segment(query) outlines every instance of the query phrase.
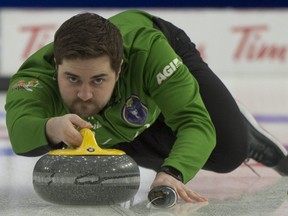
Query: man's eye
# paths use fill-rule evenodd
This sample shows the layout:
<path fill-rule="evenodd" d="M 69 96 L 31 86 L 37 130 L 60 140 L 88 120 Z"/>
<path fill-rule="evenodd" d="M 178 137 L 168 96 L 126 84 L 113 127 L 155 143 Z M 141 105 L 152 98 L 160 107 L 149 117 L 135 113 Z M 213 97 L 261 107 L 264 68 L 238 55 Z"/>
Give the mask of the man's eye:
<path fill-rule="evenodd" d="M 99 84 L 103 83 L 104 80 L 101 78 L 97 79 L 95 79 L 94 82 L 95 85 L 101 85 Z"/>
<path fill-rule="evenodd" d="M 73 83 L 75 83 L 79 80 L 77 78 L 73 77 L 68 77 L 68 80 Z"/>

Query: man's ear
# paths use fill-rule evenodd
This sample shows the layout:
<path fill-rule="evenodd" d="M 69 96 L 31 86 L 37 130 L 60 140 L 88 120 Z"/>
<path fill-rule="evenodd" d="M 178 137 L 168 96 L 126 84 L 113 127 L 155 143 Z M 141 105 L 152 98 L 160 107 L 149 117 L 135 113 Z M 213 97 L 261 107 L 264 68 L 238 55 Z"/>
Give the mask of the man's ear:
<path fill-rule="evenodd" d="M 58 71 L 58 67 L 55 57 L 54 58 L 55 70 Z"/>
<path fill-rule="evenodd" d="M 120 64 L 119 71 L 118 70 L 116 80 L 118 80 L 120 75 L 123 62 L 123 59 L 122 59 Z"/>
<path fill-rule="evenodd" d="M 53 79 L 56 80 L 57 80 L 58 72 L 58 63 L 57 65 L 56 60 L 54 57 L 55 70 L 55 74 L 54 72 Z"/>

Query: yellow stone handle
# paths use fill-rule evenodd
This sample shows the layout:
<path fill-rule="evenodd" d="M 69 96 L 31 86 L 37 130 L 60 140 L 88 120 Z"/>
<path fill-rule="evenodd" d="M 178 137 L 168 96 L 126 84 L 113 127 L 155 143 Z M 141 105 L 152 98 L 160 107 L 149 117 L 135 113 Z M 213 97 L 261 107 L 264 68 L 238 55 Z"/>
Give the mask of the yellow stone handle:
<path fill-rule="evenodd" d="M 93 133 L 90 129 L 86 128 L 84 128 L 80 130 L 81 135 L 83 136 L 83 140 L 80 146 L 76 148 L 69 147 L 66 149 L 59 149 L 48 152 L 49 155 L 57 155 L 70 156 L 89 155 L 107 156 L 120 155 L 124 155 L 125 153 L 126 152 L 116 149 L 104 149 L 100 148 L 96 141 L 95 137 Z"/>

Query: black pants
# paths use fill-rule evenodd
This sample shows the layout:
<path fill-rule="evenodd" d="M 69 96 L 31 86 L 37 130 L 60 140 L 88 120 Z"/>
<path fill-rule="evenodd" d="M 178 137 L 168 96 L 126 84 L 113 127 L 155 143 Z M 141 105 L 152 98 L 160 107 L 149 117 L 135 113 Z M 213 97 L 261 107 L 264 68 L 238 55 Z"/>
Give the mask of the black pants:
<path fill-rule="evenodd" d="M 194 44 L 190 40 L 183 30 L 176 27 L 173 24 L 158 18 L 154 20 L 154 27 L 162 31 L 167 38 L 170 44 L 177 54 L 182 58 L 183 62 L 189 69 L 198 82 L 202 99 L 210 115 L 216 129 L 217 139 L 216 146 L 203 168 L 207 170 L 223 173 L 232 171 L 236 168 L 246 159 L 248 152 L 248 135 L 247 128 L 242 118 L 243 118 L 234 99 L 222 82 L 211 70 L 208 66 L 202 59 Z M 176 137 L 170 128 L 164 122 L 161 114 L 154 124 L 140 135 L 136 139 L 130 143 L 121 143 L 118 147 L 123 150 L 135 160 L 139 165 L 156 170 L 160 168 L 164 160 L 168 156 Z"/>

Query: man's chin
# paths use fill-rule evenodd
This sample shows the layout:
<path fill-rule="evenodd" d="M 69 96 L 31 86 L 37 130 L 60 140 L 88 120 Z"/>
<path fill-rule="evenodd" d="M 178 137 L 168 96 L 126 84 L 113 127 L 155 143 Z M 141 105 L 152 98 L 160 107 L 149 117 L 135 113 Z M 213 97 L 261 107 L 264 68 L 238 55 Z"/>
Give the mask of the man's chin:
<path fill-rule="evenodd" d="M 73 110 L 75 111 L 71 110 L 71 113 L 73 113 L 83 118 L 85 118 L 93 116 L 97 114 L 99 112 L 95 111 L 89 111 L 91 112 L 86 111 L 85 113 L 85 111 Z"/>
<path fill-rule="evenodd" d="M 92 112 L 94 113 L 91 112 L 89 113 L 79 113 L 78 115 L 83 118 L 85 118 L 93 116 L 97 114 L 96 112 Z"/>

